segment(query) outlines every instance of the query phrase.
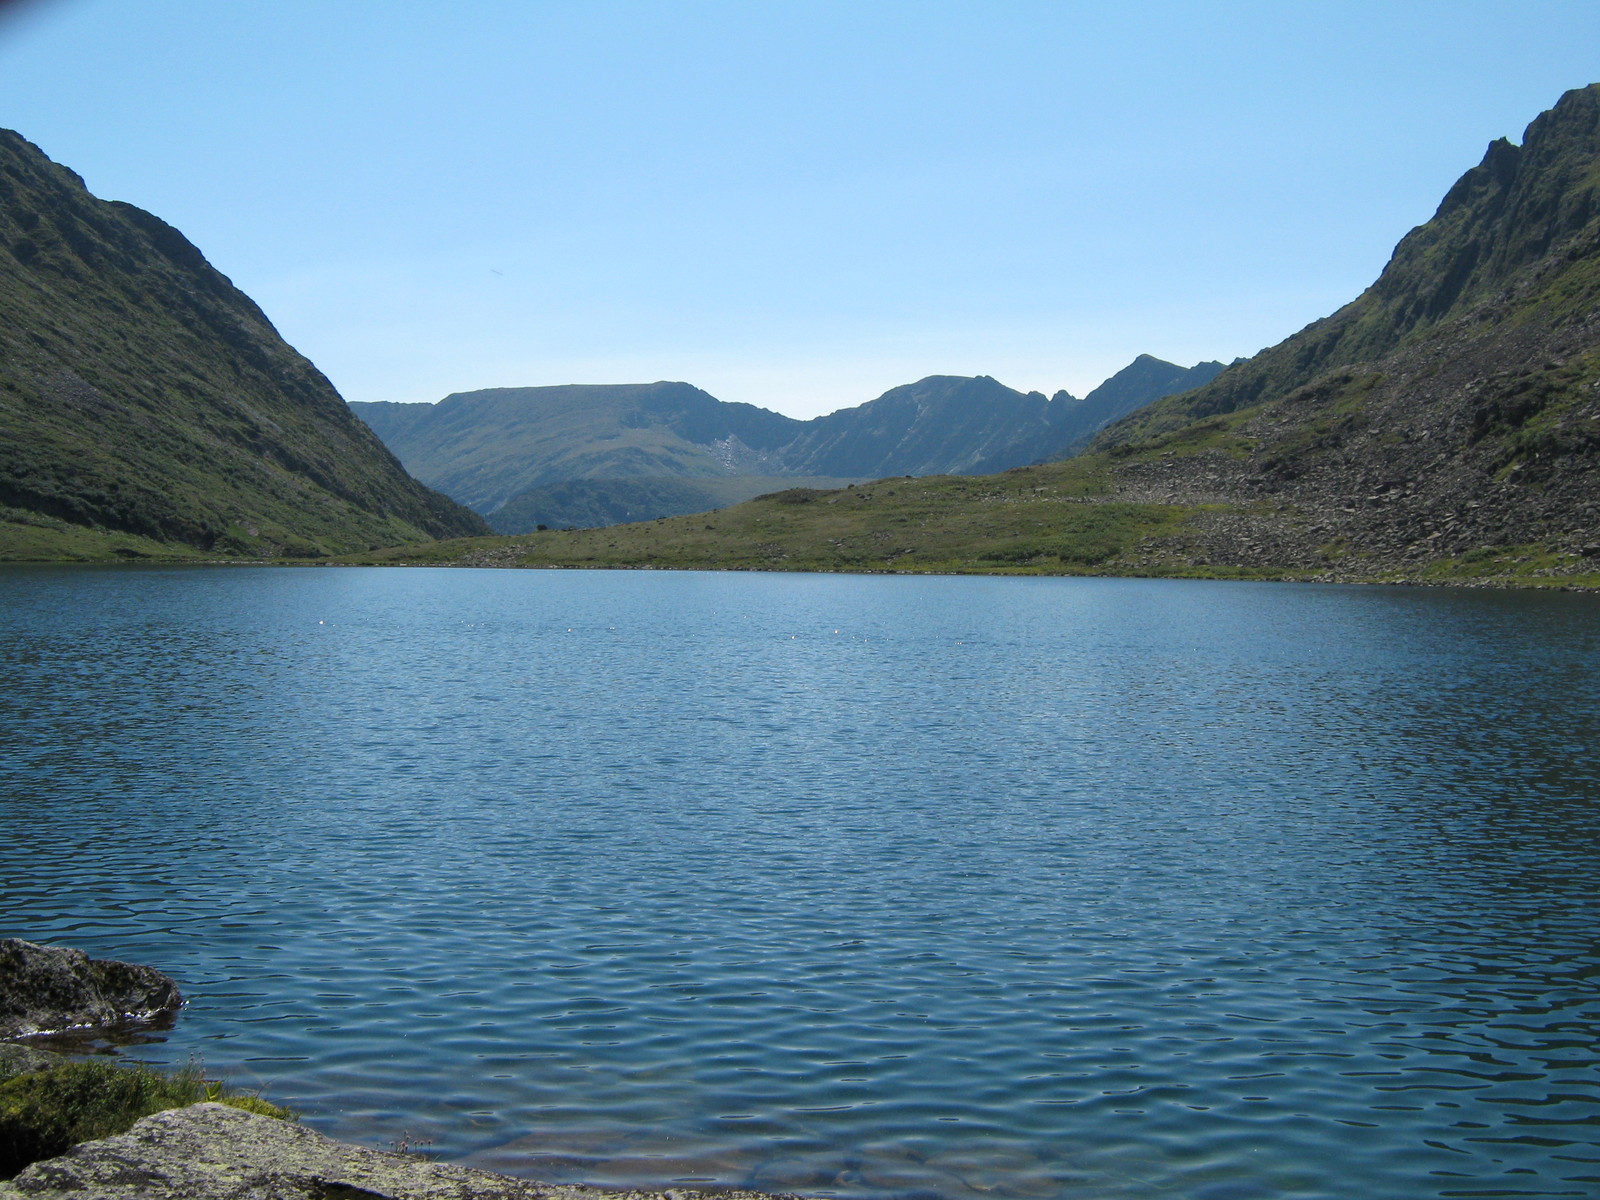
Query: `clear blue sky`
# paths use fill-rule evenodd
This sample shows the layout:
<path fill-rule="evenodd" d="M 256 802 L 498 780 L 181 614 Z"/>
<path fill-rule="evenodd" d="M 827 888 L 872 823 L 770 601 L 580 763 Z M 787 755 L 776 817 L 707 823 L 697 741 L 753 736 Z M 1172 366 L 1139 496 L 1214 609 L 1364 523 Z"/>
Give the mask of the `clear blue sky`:
<path fill-rule="evenodd" d="M 1188 3 L 698 0 L 272 0 L 36 0 L 0 14 L 0 119 L 85 177 L 95 194 L 140 204 L 185 231 L 352 400 L 425 400 L 484 386 L 685 379 L 720 396 L 806 416 L 859 402 L 927 374 L 989 374 L 1019 389 L 1084 391 L 1143 351 L 1183 363 L 1252 354 L 1355 296 L 1493 137 L 1513 137 L 1565 90 L 1600 79 L 1600 5 L 1588 0 Z"/>

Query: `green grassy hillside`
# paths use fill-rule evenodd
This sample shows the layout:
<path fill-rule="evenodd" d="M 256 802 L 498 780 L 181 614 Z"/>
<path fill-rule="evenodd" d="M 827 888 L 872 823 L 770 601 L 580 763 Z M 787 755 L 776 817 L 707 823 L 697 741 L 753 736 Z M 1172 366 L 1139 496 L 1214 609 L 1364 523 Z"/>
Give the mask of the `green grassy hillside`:
<path fill-rule="evenodd" d="M 695 569 L 1058 572 L 1091 572 L 1131 566 L 1126 553 L 1146 538 L 1180 539 L 1193 510 L 1179 505 L 1108 502 L 1101 462 L 1076 460 L 985 477 L 902 477 L 834 490 L 791 488 L 717 512 L 607 528 L 538 533 L 530 536 L 452 541 L 361 556 L 361 562 L 499 566 L 664 567 Z"/>
<path fill-rule="evenodd" d="M 78 177 L 14 133 L 0 130 L 0 559 L 139 557 L 153 555 L 313 556 L 485 529 L 475 516 L 412 480 L 313 366 L 282 341 L 264 315 L 175 230 L 139 208 L 91 197 Z"/>
<path fill-rule="evenodd" d="M 792 437 L 793 419 L 748 405 L 727 404 L 688 384 L 664 382 L 638 385 L 580 385 L 534 388 L 500 388 L 455 394 L 434 405 L 353 404 L 351 408 L 371 425 L 416 476 L 487 516 L 529 489 L 583 479 L 682 477 L 713 479 L 738 474 L 764 474 L 765 456 Z"/>

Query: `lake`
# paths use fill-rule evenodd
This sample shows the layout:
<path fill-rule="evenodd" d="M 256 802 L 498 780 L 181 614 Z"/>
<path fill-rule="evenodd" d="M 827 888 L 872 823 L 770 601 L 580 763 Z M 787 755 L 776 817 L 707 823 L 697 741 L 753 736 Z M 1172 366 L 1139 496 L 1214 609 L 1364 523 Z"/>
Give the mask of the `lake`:
<path fill-rule="evenodd" d="M 178 977 L 190 1001 L 170 1029 L 121 1040 L 117 1053 L 204 1068 L 297 1109 L 318 1131 L 542 1179 L 620 1185 L 713 1183 L 841 1197 L 1291 1200 L 1600 1196 L 1600 596 L 1137 580 L 359 569 L 15 567 L 0 570 L 0 932 L 155 965 Z"/>

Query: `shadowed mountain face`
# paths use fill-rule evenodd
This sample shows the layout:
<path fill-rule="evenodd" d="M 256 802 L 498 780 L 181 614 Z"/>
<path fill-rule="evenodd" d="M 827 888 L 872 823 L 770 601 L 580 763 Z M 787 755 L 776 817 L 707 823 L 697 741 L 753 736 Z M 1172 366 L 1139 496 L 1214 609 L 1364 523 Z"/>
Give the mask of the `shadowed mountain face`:
<path fill-rule="evenodd" d="M 1049 457 L 1091 436 L 1106 421 L 1179 388 L 1210 379 L 1221 364 L 1204 364 L 1188 370 L 1144 356 L 1084 399 L 1017 392 L 987 377 L 934 376 L 892 390 L 874 401 L 805 422 L 743 404 L 724 403 L 685 383 L 497 389 L 452 395 L 436 405 L 372 403 L 351 404 L 416 476 L 481 512 L 503 533 L 521 533 L 542 525 L 587 527 L 714 509 L 787 486 L 825 487 L 893 475 L 972 474 L 1003 470 Z"/>
<path fill-rule="evenodd" d="M 1381 277 L 1350 305 L 1192 391 L 1158 401 L 1105 428 L 1083 455 L 997 476 L 904 480 L 839 493 L 799 492 L 755 500 L 715 516 L 590 534 L 544 535 L 491 551 L 497 564 L 641 566 L 1212 574 L 1309 579 L 1600 585 L 1600 84 L 1570 92 L 1529 126 L 1521 147 L 1500 140 L 1447 194 L 1433 219 L 1403 237 Z"/>
<path fill-rule="evenodd" d="M 93 198 L 78 177 L 13 132 L 0 130 L 0 454 L 0 555 L 25 544 L 48 549 L 70 541 L 90 555 L 111 536 L 130 555 L 147 543 L 242 555 L 315 555 L 484 530 L 476 516 L 411 479 L 312 365 L 281 340 L 266 317 L 178 232 L 140 208 Z"/>

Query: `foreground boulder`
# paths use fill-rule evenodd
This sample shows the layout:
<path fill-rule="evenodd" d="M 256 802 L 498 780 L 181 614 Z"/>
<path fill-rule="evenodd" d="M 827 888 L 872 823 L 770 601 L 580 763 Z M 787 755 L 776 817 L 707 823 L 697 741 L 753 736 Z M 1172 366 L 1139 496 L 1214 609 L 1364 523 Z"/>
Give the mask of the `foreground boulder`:
<path fill-rule="evenodd" d="M 397 1200 L 697 1200 L 710 1194 L 684 1188 L 661 1192 L 609 1192 L 587 1187 L 542 1185 L 472 1169 L 339 1143 L 300 1126 L 211 1103 L 147 1116 L 124 1134 L 81 1144 L 63 1156 L 32 1165 L 0 1187 L 0 1200 Z M 757 1200 L 754 1192 L 718 1192 L 717 1200 Z"/>
<path fill-rule="evenodd" d="M 177 1009 L 183 1001 L 175 981 L 153 968 L 110 960 L 92 960 L 81 951 L 69 948 L 44 946 L 18 939 L 0 939 L 0 1039 L 146 1019 Z"/>

